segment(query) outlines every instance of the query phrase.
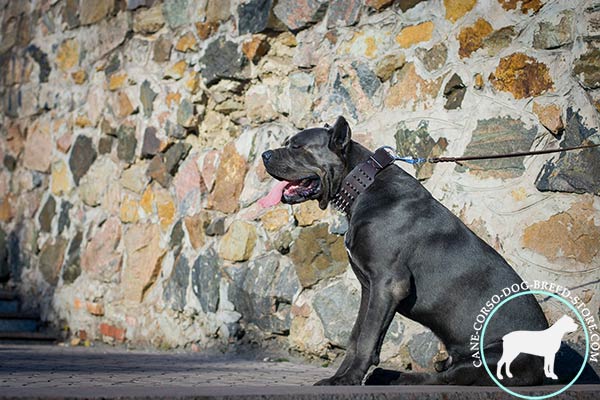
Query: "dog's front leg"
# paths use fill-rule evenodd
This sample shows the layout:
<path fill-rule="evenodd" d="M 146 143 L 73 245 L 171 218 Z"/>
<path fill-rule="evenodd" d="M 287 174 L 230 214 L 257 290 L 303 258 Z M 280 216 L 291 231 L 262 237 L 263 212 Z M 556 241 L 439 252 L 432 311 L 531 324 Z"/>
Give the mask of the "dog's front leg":
<path fill-rule="evenodd" d="M 322 385 L 360 385 L 366 373 L 371 365 L 378 362 L 378 345 L 385 334 L 395 314 L 395 310 L 400 300 L 408 294 L 408 285 L 403 285 L 402 290 L 398 290 L 398 282 L 394 283 L 389 280 L 382 282 L 372 282 L 369 289 L 367 309 L 362 323 L 362 327 L 359 331 L 353 356 L 346 364 L 342 372 L 342 368 L 332 377 L 319 382 Z"/>

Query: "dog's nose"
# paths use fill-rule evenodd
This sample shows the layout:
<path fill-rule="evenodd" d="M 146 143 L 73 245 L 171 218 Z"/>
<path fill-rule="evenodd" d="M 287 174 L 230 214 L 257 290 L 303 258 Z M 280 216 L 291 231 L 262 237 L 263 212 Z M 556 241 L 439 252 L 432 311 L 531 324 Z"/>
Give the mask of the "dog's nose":
<path fill-rule="evenodd" d="M 267 164 L 272 157 L 273 153 L 273 151 L 272 150 L 268 150 L 262 153 L 262 157 L 264 164 Z"/>

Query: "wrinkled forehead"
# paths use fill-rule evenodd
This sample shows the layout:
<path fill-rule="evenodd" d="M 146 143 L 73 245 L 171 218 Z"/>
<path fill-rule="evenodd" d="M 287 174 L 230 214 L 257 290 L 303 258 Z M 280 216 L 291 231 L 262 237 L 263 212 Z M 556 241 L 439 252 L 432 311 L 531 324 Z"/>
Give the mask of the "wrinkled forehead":
<path fill-rule="evenodd" d="M 302 146 L 311 145 L 317 145 L 322 146 L 327 144 L 329 135 L 327 129 L 321 128 L 310 128 L 301 131 L 286 140 L 284 144 L 285 146 L 290 145 Z"/>

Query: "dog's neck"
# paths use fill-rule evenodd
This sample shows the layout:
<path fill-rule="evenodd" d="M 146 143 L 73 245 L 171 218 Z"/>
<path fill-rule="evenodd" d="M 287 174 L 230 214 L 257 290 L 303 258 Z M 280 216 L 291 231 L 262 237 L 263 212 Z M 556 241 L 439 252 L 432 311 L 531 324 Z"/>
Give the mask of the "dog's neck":
<path fill-rule="evenodd" d="M 396 159 L 388 147 L 382 147 L 373 153 L 358 143 L 351 141 L 345 151 L 344 158 L 347 161 L 344 169 L 344 176 L 337 186 L 336 192 L 331 201 L 333 206 L 345 214 L 349 218 L 354 200 L 372 184 L 378 172 L 382 170 L 392 163 Z"/>
<path fill-rule="evenodd" d="M 349 141 L 348 148 L 346 157 L 347 163 L 344 170 L 344 177 L 350 173 L 356 166 L 367 159 L 374 154 L 374 153 L 359 143 L 354 141 Z M 340 184 L 341 187 L 341 181 Z"/>

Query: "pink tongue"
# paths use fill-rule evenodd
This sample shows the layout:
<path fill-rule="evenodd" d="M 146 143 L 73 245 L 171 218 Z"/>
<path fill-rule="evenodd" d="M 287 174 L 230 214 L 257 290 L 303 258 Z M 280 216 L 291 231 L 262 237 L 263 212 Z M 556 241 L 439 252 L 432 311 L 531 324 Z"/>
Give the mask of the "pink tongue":
<path fill-rule="evenodd" d="M 271 207 L 277 204 L 281 201 L 282 194 L 284 189 L 289 183 L 288 181 L 282 181 L 277 183 L 265 197 L 261 198 L 258 202 L 259 205 L 264 208 Z"/>

